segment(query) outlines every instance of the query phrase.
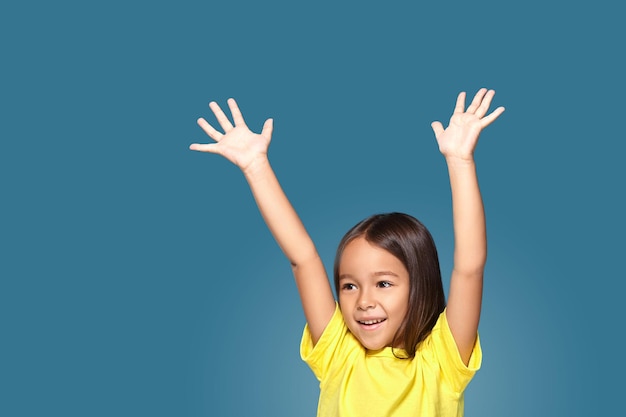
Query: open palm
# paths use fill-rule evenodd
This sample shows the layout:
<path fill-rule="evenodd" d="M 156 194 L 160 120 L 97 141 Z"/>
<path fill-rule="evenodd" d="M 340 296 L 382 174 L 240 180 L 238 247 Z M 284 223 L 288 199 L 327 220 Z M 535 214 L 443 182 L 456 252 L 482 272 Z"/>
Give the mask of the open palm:
<path fill-rule="evenodd" d="M 467 160 L 473 158 L 473 153 L 477 143 L 481 131 L 499 117 L 505 109 L 503 107 L 499 107 L 488 115 L 486 115 L 492 100 L 495 94 L 495 90 L 488 90 L 484 88 L 478 91 L 467 110 L 464 110 L 466 92 L 462 92 L 458 95 L 455 108 L 448 127 L 444 129 L 440 121 L 434 121 L 431 125 L 435 134 L 441 153 L 447 158 L 452 157 Z"/>
<path fill-rule="evenodd" d="M 198 118 L 198 124 L 215 143 L 189 145 L 191 150 L 213 153 L 221 155 L 239 167 L 242 171 L 246 171 L 255 161 L 267 158 L 267 152 L 271 139 L 273 127 L 273 119 L 267 119 L 260 134 L 252 132 L 246 124 L 235 100 L 231 98 L 228 103 L 233 118 L 234 126 L 216 102 L 211 102 L 209 105 L 224 132 L 219 132 L 203 118 Z"/>

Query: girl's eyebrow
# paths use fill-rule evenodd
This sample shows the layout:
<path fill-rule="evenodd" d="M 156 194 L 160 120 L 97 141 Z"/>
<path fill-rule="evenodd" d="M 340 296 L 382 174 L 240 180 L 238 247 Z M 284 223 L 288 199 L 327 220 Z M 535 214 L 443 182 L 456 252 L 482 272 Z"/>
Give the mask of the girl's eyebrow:
<path fill-rule="evenodd" d="M 392 271 L 388 270 L 384 270 L 382 271 L 378 271 L 373 273 L 372 276 L 378 277 L 383 276 L 390 276 L 399 277 L 397 276 L 399 275 Z M 343 280 L 344 279 L 354 279 L 353 275 L 347 274 L 341 274 L 339 277 L 339 281 Z"/>
<path fill-rule="evenodd" d="M 398 275 L 392 271 L 385 270 L 387 271 L 378 271 L 373 274 L 375 276 L 393 276 L 398 277 Z"/>

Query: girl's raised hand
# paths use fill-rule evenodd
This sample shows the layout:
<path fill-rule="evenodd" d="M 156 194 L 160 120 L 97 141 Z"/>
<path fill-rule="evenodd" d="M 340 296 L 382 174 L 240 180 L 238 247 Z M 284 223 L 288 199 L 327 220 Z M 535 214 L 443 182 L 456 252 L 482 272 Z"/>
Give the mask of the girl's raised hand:
<path fill-rule="evenodd" d="M 220 133 L 203 118 L 199 118 L 197 122 L 209 137 L 217 143 L 199 144 L 195 143 L 189 146 L 191 150 L 214 153 L 221 155 L 236 165 L 244 172 L 256 162 L 267 158 L 267 153 L 273 129 L 273 119 L 266 120 L 260 134 L 253 133 L 246 124 L 235 100 L 231 98 L 227 100 L 234 122 L 234 126 L 216 102 L 208 103 L 224 133 Z"/>
<path fill-rule="evenodd" d="M 499 117 L 505 111 L 504 107 L 499 107 L 487 116 L 487 112 L 491 102 L 495 94 L 495 90 L 489 90 L 482 88 L 476 94 L 469 107 L 464 111 L 466 92 L 461 92 L 458 96 L 455 108 L 448 127 L 444 129 L 440 121 L 434 121 L 431 125 L 436 137 L 440 151 L 446 158 L 454 158 L 462 160 L 472 160 L 474 151 L 481 131 Z"/>

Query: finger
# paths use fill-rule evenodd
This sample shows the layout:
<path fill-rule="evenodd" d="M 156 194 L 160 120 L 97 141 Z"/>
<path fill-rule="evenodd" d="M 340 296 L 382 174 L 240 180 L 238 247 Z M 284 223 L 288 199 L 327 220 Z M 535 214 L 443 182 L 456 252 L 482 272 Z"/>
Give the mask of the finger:
<path fill-rule="evenodd" d="M 261 135 L 266 137 L 271 138 L 273 130 L 273 118 L 272 120 L 271 118 L 266 120 L 263 126 L 262 130 Z"/>
<path fill-rule="evenodd" d="M 197 123 L 204 131 L 208 136 L 216 141 L 218 141 L 222 138 L 223 134 L 219 132 L 214 128 L 203 118 L 198 118 Z"/>
<path fill-rule="evenodd" d="M 487 88 L 481 88 L 476 94 L 466 112 L 469 113 L 475 113 L 477 109 L 478 109 L 483 99 L 483 98 L 487 92 Z"/>
<path fill-rule="evenodd" d="M 215 101 L 209 103 L 209 106 L 213 112 L 220 125 L 226 133 L 234 128 L 229 120 L 220 107 Z"/>
<path fill-rule="evenodd" d="M 194 143 L 189 146 L 189 149 L 192 150 L 201 152 L 214 153 L 220 153 L 219 151 L 218 144 L 214 143 L 215 144 L 202 144 Z"/>
<path fill-rule="evenodd" d="M 246 126 L 246 124 L 243 117 L 241 112 L 236 102 L 233 98 L 231 98 L 227 100 L 232 115 L 235 126 Z"/>
<path fill-rule="evenodd" d="M 495 90 L 491 90 L 487 91 L 481 102 L 479 107 L 478 108 L 475 113 L 479 118 L 481 118 L 487 114 L 490 105 L 495 94 Z"/>
<path fill-rule="evenodd" d="M 442 123 L 438 121 L 435 121 L 431 123 L 431 126 L 433 130 L 436 137 L 437 137 L 444 132 L 444 129 Z"/>
<path fill-rule="evenodd" d="M 505 110 L 505 108 L 503 107 L 499 107 L 492 112 L 492 113 L 485 117 L 481 119 L 481 124 L 483 128 L 487 126 L 497 119 Z"/>
<path fill-rule="evenodd" d="M 458 95 L 454 111 L 454 113 L 462 113 L 464 112 L 466 93 L 462 92 Z"/>

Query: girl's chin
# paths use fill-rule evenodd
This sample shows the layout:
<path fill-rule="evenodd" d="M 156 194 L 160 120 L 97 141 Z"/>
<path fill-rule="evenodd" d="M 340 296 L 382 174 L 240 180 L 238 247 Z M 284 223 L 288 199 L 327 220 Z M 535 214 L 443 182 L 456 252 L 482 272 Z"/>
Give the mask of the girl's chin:
<path fill-rule="evenodd" d="M 363 347 L 370 351 L 378 351 L 386 348 L 391 346 L 391 344 L 379 343 L 373 343 L 369 341 L 359 340 L 360 342 Z"/>

